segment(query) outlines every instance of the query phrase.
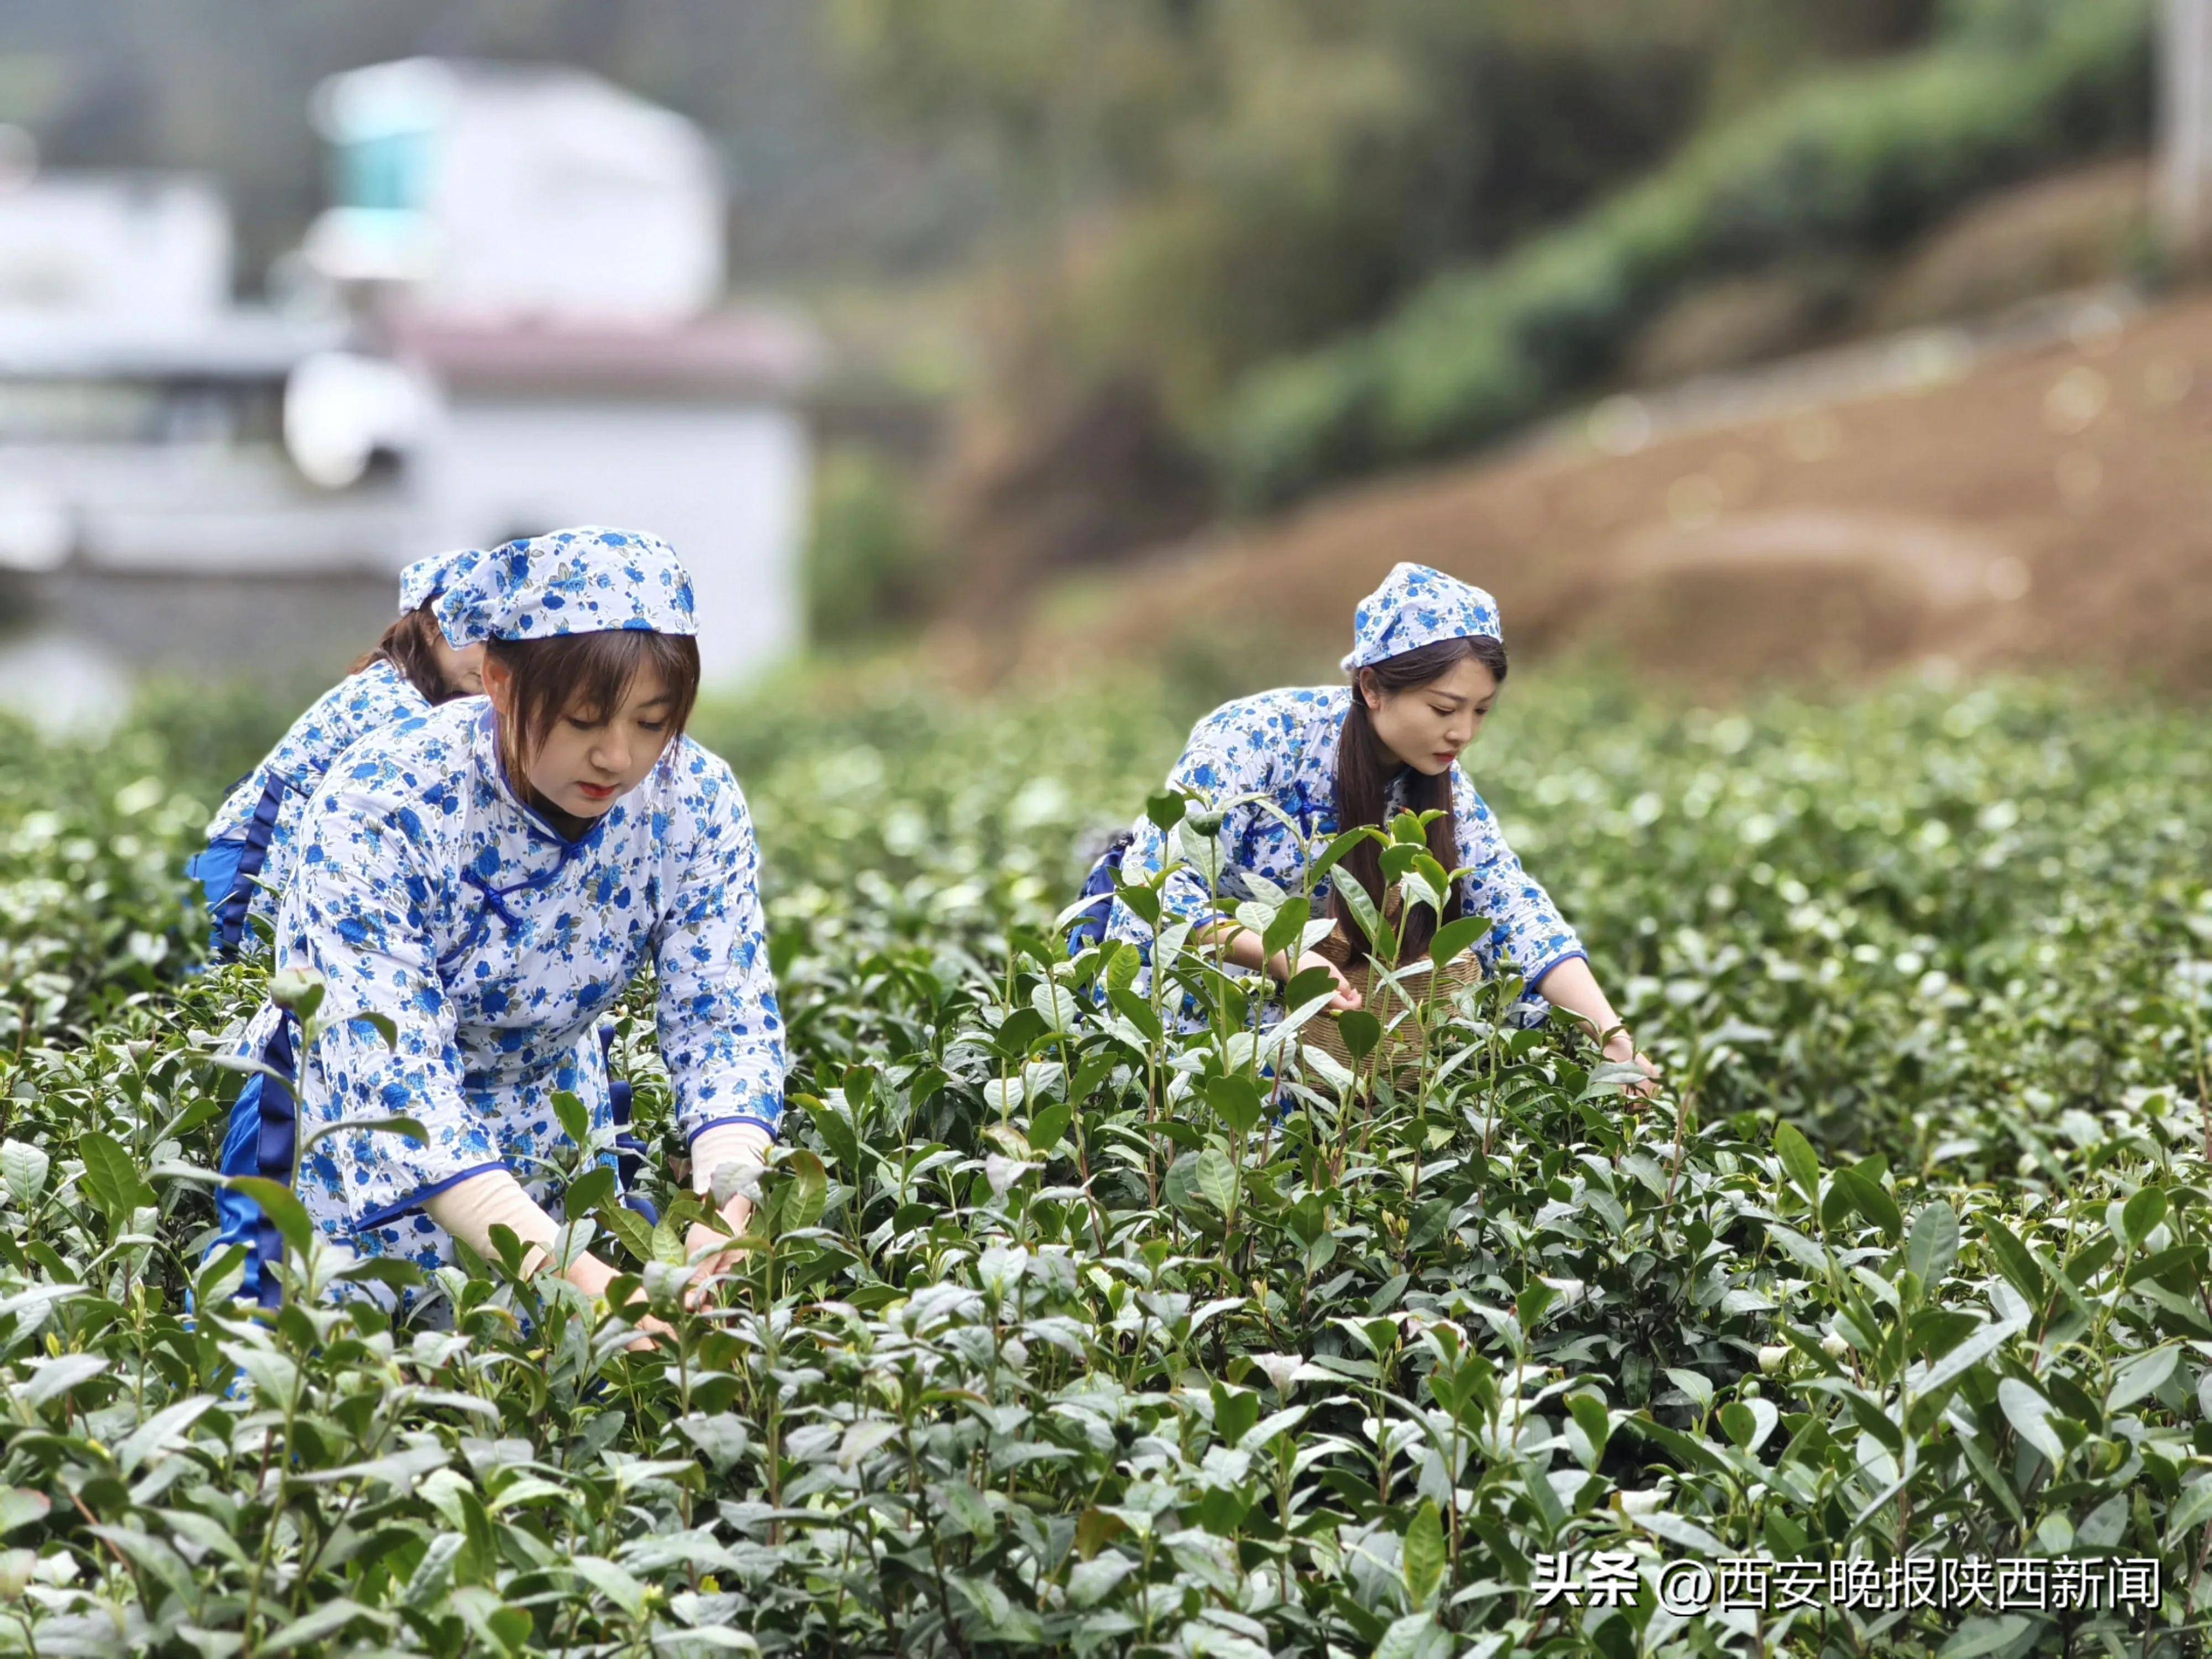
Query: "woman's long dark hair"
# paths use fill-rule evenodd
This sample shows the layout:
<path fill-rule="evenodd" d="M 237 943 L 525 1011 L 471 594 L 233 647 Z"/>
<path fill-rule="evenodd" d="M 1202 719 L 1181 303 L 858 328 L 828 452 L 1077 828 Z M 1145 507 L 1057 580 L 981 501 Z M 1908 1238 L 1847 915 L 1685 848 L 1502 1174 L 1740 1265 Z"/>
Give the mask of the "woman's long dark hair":
<path fill-rule="evenodd" d="M 440 633 L 430 604 L 426 604 L 402 616 L 388 626 L 378 642 L 348 669 L 349 675 L 358 673 L 380 660 L 389 661 L 430 704 L 439 705 L 460 695 L 458 690 L 446 684 L 434 649 Z"/>
<path fill-rule="evenodd" d="M 1403 809 L 1417 812 L 1440 810 L 1426 830 L 1429 848 L 1447 872 L 1460 863 L 1449 771 L 1434 776 L 1405 766 L 1376 734 L 1362 691 L 1364 684 L 1389 697 L 1429 684 L 1470 658 L 1482 665 L 1502 684 L 1509 666 L 1503 642 L 1486 636 L 1443 640 L 1358 670 L 1340 738 L 1336 781 L 1337 819 L 1340 830 L 1385 823 L 1388 786 L 1402 769 L 1408 775 Z M 1356 879 L 1380 909 L 1386 895 L 1379 846 L 1364 839 L 1335 866 L 1332 908 L 1340 933 L 1352 944 L 1351 962 L 1363 963 L 1370 954 L 1368 942 L 1343 895 L 1344 883 Z M 1455 885 L 1440 920 L 1424 906 L 1401 920 L 1401 960 L 1413 960 L 1426 951 L 1440 923 L 1459 915 L 1460 897 Z"/>

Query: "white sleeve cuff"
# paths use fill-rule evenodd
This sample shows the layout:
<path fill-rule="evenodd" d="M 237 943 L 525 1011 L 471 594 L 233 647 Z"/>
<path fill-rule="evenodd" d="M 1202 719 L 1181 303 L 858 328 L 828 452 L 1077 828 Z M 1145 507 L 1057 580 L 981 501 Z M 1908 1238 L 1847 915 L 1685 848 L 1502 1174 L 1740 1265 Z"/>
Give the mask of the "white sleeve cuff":
<path fill-rule="evenodd" d="M 489 1233 L 494 1224 L 507 1225 L 526 1248 L 538 1245 L 550 1256 L 559 1228 L 556 1220 L 532 1200 L 514 1175 L 506 1170 L 493 1170 L 465 1180 L 426 1200 L 421 1206 L 433 1222 L 490 1261 L 498 1259 Z"/>
<path fill-rule="evenodd" d="M 701 1131 L 690 1146 L 692 1188 L 695 1193 L 711 1195 L 715 1171 L 725 1164 L 763 1165 L 775 1139 L 768 1129 L 754 1123 L 720 1123 Z"/>

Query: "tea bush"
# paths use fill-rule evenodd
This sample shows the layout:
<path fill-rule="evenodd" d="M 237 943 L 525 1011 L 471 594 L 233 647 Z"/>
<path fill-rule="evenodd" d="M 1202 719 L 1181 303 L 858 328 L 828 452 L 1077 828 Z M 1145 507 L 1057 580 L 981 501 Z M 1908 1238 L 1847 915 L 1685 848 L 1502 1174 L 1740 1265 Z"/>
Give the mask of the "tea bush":
<path fill-rule="evenodd" d="M 273 1316 L 227 1301 L 207 1179 L 233 1078 L 205 1060 L 264 988 L 252 965 L 194 974 L 168 872 L 204 809 L 163 776 L 142 734 L 95 752 L 9 743 L 0 928 L 15 1026 L 0 1056 L 0 1349 L 9 1415 L 0 1481 L 0 1644 L 39 1654 L 458 1651 L 1427 1655 L 2197 1651 L 2212 1595 L 2212 1141 L 2205 1026 L 2212 984 L 2207 749 L 2192 717 L 2088 702 L 2075 687 L 1899 688 L 1835 706 L 1778 701 L 1725 715 L 1648 707 L 1621 687 L 1530 685 L 1475 758 L 1521 851 L 1578 921 L 1669 1083 L 1642 1111 L 1577 1036 L 1504 1021 L 1510 979 L 1419 1005 L 1431 1060 L 1393 1078 L 1353 1018 L 1366 1079 L 1298 1048 L 1311 986 L 1268 1034 L 1253 983 L 1187 957 L 1155 981 L 1126 953 L 1066 955 L 1054 936 L 1089 833 L 1153 810 L 1200 866 L 1212 856 L 1206 804 L 1150 798 L 1192 712 L 1131 685 L 989 708 L 887 695 L 861 708 L 709 709 L 701 732 L 738 763 L 764 836 L 774 950 L 795 1044 L 791 1110 L 744 1265 L 710 1312 L 679 1310 L 681 1198 L 649 1167 L 668 1224 L 646 1228 L 576 1147 L 565 1203 L 575 1235 L 629 1267 L 614 1300 L 673 1323 L 673 1346 L 629 1352 L 628 1318 L 500 1261 L 445 1277 L 445 1316 L 403 1329 L 341 1292 L 356 1267 L 319 1249 L 291 1259 L 287 1304 Z M 666 1133 L 665 1095 L 638 1000 L 620 1047 L 651 1133 Z M 1686 1610 L 1683 1572 L 1740 1585 L 1754 1556 L 1775 1576 L 1761 1603 Z M 1293 893 L 1253 898 L 1239 918 L 1280 941 L 1306 920 Z M 1414 894 L 1441 874 L 1402 841 L 1385 865 Z"/>

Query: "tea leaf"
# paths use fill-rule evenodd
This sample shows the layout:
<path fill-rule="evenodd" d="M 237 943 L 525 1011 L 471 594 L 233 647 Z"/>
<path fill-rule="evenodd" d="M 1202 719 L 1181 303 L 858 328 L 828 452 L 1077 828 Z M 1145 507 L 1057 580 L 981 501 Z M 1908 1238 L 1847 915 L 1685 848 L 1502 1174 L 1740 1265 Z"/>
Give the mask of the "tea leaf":
<path fill-rule="evenodd" d="M 2124 1207 L 2124 1230 L 2126 1241 L 2132 1248 L 2142 1249 L 2151 1234 L 2164 1220 L 2167 1208 L 2166 1194 L 2160 1188 L 2146 1186 L 2129 1199 Z"/>
<path fill-rule="evenodd" d="M 1033 1118 L 1028 1133 L 1028 1139 L 1030 1148 L 1040 1154 L 1048 1154 L 1055 1148 L 1073 1121 L 1076 1105 L 1071 1101 L 1060 1101 L 1046 1107 Z"/>
<path fill-rule="evenodd" d="M 1705 1555 L 1717 1557 L 1728 1554 L 1727 1547 L 1710 1531 L 1665 1509 L 1631 1512 L 1628 1517 L 1632 1524 L 1667 1540 Z"/>
<path fill-rule="evenodd" d="M 1994 1217 L 1983 1216 L 1980 1224 L 2000 1269 L 2007 1279 L 2033 1304 L 2041 1304 L 2046 1289 L 2044 1274 L 2026 1246 L 2004 1222 Z"/>
<path fill-rule="evenodd" d="M 788 1232 L 813 1227 L 823 1213 L 827 1200 L 828 1182 L 826 1170 L 815 1153 L 802 1148 L 785 1152 L 778 1166 L 785 1179 L 778 1192 L 779 1200 L 775 1209 L 779 1231 Z"/>
<path fill-rule="evenodd" d="M 1207 1100 L 1224 1121 L 1238 1135 L 1249 1134 L 1257 1125 L 1265 1109 L 1257 1086 L 1246 1076 L 1239 1074 L 1209 1079 L 1206 1087 Z"/>
<path fill-rule="evenodd" d="M 1940 1199 L 1924 1207 L 1915 1218 L 1906 1249 L 1907 1267 L 1925 1284 L 1931 1284 L 1948 1272 L 1957 1257 L 1960 1231 L 1955 1214 L 1948 1203 Z"/>
<path fill-rule="evenodd" d="M 580 1098 L 571 1091 L 562 1090 L 554 1091 L 551 1101 L 555 1114 L 564 1133 L 572 1143 L 580 1147 L 586 1146 L 590 1139 L 590 1116 Z M 427 1139 L 427 1135 L 417 1134 L 416 1139 Z"/>
<path fill-rule="evenodd" d="M 1353 1009 L 1338 1014 L 1339 1030 L 1346 1048 L 1356 1066 L 1363 1064 L 1381 1040 L 1382 1029 L 1379 1019 L 1364 1009 Z"/>
<path fill-rule="evenodd" d="M 1079 1563 L 1070 1571 L 1067 1587 L 1070 1603 L 1081 1609 L 1095 1607 L 1138 1565 L 1134 1559 L 1110 1552 Z"/>
<path fill-rule="evenodd" d="M 1395 1620 L 1374 1648 L 1375 1659 L 1446 1659 L 1452 1650 L 1450 1634 L 1437 1624 L 1431 1613 L 1421 1611 Z"/>
<path fill-rule="evenodd" d="M 1837 1170 L 1831 1180 L 1846 1194 L 1854 1207 L 1893 1243 L 1903 1232 L 1903 1217 L 1896 1203 L 1880 1182 L 1856 1167 Z"/>
<path fill-rule="evenodd" d="M 835 1100 L 801 1095 L 793 1099 L 807 1114 L 840 1170 L 855 1179 L 865 1173 L 861 1152 L 861 1139 L 852 1120 Z"/>
<path fill-rule="evenodd" d="M 647 1588 L 624 1569 L 604 1559 L 586 1555 L 571 1555 L 565 1560 L 565 1566 L 611 1601 L 631 1620 L 643 1619 L 647 1611 Z"/>
<path fill-rule="evenodd" d="M 2180 1358 L 2179 1349 L 2167 1345 L 2133 1357 L 2125 1361 L 2116 1372 L 2106 1409 L 2115 1413 L 2159 1390 L 2172 1374 Z"/>
<path fill-rule="evenodd" d="M 1429 958 L 1439 968 L 1445 966 L 1471 949 L 1489 933 L 1492 925 L 1487 917 L 1476 915 L 1456 918 L 1438 928 L 1431 942 Z"/>
<path fill-rule="evenodd" d="M 2065 1448 L 2050 1422 L 2053 1412 L 2049 1401 L 2028 1384 L 2009 1376 L 1999 1382 L 1998 1400 L 2006 1417 L 2023 1441 L 2042 1454 L 2054 1469 L 2064 1463 Z"/>
<path fill-rule="evenodd" d="M 43 1149 L 10 1139 L 0 1144 L 0 1179 L 3 1179 L 9 1194 L 18 1206 L 27 1209 L 44 1191 L 50 1168 L 50 1158 Z"/>
<path fill-rule="evenodd" d="M 2212 1477 L 2200 1479 L 2186 1486 L 2168 1512 L 2166 1536 L 2166 1548 L 2172 1549 L 2179 1547 L 2191 1529 L 2212 1515 Z"/>
<path fill-rule="evenodd" d="M 348 1598 L 339 1597 L 289 1622 L 271 1633 L 258 1650 L 267 1653 L 284 1652 L 324 1640 L 358 1621 L 370 1622 L 382 1627 L 388 1624 L 387 1618 Z"/>
<path fill-rule="evenodd" d="M 1977 1617 L 1966 1620 L 1937 1652 L 1937 1659 L 1978 1659 L 1981 1656 L 2011 1649 L 2031 1627 L 2032 1621 L 2021 1614 L 2007 1614 L 1996 1617 Z"/>
<path fill-rule="evenodd" d="M 97 1205 L 112 1219 L 126 1218 L 135 1208 L 152 1200 L 152 1193 L 146 1186 L 131 1154 L 110 1136 L 98 1130 L 87 1130 L 79 1139 L 79 1150 L 85 1164 L 84 1185 Z"/>
<path fill-rule="evenodd" d="M 1808 1205 L 1817 1205 L 1820 1198 L 1820 1170 L 1819 1162 L 1809 1144 L 1797 1129 L 1786 1123 L 1778 1126 L 1774 1134 L 1774 1146 L 1789 1177 Z"/>
<path fill-rule="evenodd" d="M 32 1380 L 14 1390 L 15 1397 L 27 1406 L 38 1407 L 109 1370 L 111 1362 L 94 1354 L 72 1353 L 39 1362 Z"/>
<path fill-rule="evenodd" d="M 1425 1500 L 1415 1512 L 1405 1536 L 1402 1550 L 1402 1570 L 1409 1596 L 1417 1607 L 1427 1606 L 1434 1598 L 1447 1566 L 1446 1546 L 1441 1518 L 1433 1500 Z"/>
<path fill-rule="evenodd" d="M 1237 1183 L 1235 1167 L 1226 1154 L 1218 1148 L 1209 1146 L 1198 1156 L 1192 1177 L 1194 1185 L 1218 1211 L 1226 1215 L 1234 1204 Z"/>

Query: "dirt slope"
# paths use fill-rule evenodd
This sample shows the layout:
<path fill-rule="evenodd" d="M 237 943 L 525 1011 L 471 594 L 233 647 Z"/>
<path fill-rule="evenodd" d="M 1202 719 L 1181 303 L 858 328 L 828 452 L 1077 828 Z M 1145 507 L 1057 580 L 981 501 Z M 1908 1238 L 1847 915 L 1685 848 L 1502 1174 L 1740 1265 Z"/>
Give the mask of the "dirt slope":
<path fill-rule="evenodd" d="M 1520 652 L 1588 647 L 1719 691 L 1776 673 L 1858 674 L 1939 655 L 1969 668 L 2057 661 L 2199 694 L 2212 687 L 2212 299 L 2195 296 L 2129 316 L 2085 307 L 2085 324 L 2037 347 L 1996 351 L 1954 373 L 1937 362 L 1923 384 L 1784 412 L 1755 413 L 1639 441 L 1640 412 L 1615 401 L 1568 441 L 1348 491 L 1282 519 L 1169 547 L 1112 575 L 1063 590 L 1041 605 L 1018 642 L 1016 661 L 1034 669 L 1101 651 L 1139 654 L 1268 639 L 1288 665 L 1327 660 L 1360 595 L 1397 559 L 1425 561 L 1490 586 L 1500 598 L 1510 641 Z"/>

